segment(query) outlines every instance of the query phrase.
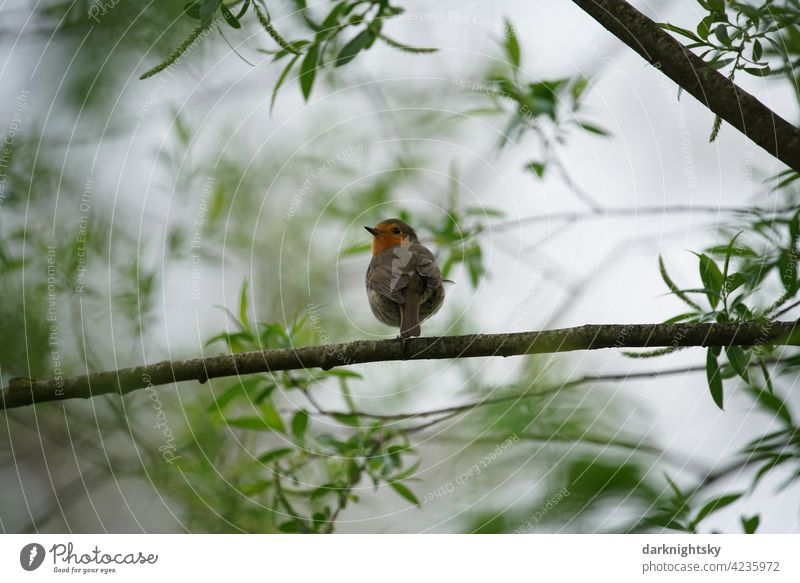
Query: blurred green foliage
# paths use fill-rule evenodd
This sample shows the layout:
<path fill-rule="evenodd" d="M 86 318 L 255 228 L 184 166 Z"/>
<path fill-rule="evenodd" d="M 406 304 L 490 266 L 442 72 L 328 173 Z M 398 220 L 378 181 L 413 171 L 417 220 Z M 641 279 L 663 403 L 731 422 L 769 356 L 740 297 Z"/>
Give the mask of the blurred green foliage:
<path fill-rule="evenodd" d="M 442 170 L 442 160 L 422 147 L 386 148 L 379 160 L 362 158 L 358 144 L 377 143 L 381 128 L 368 124 L 320 135 L 321 121 L 339 113 L 334 103 L 263 145 L 267 116 L 213 125 L 180 99 L 177 84 L 151 105 L 160 144 L 152 154 L 152 180 L 128 183 L 125 165 L 104 168 L 99 146 L 117 156 L 113 139 L 138 134 L 147 116 L 128 115 L 142 101 L 125 101 L 144 58 L 161 59 L 145 92 L 176 76 L 194 85 L 226 41 L 263 30 L 277 47 L 261 50 L 281 66 L 272 81 L 257 85 L 266 112 L 288 80 L 297 79 L 303 100 L 337 82 L 338 66 L 355 70 L 361 55 L 379 41 L 406 53 L 428 53 L 386 36 L 383 27 L 404 9 L 383 0 L 335 1 L 313 8 L 298 0 L 278 19 L 277 7 L 258 1 L 185 0 L 140 6 L 134 3 L 48 2 L 35 8 L 36 22 L 53 37 L 58 50 L 46 53 L 22 131 L 9 150 L 0 229 L 0 324 L 4 328 L 0 374 L 4 383 L 13 377 L 53 377 L 55 361 L 68 375 L 187 355 L 285 348 L 364 336 L 342 308 L 364 298 L 361 284 L 369 243 L 360 227 L 394 215 L 414 224 L 439 258 L 446 275 L 475 289 L 494 274 L 486 260 L 486 234 L 505 216 L 499 204 L 466 199 L 456 159 L 450 163 L 449 183 L 429 183 L 423 170 Z M 800 474 L 800 433 L 786 387 L 800 368 L 796 349 L 766 345 L 706 351 L 709 390 L 720 408 L 733 390 L 744 393 L 770 427 L 740 450 L 729 467 L 753 470 L 749 491 L 714 492 L 719 476 L 701 474 L 695 482 L 662 476 L 664 468 L 683 465 L 645 435 L 646 420 L 629 425 L 631 402 L 588 387 L 589 381 L 564 379 L 533 356 L 502 382 L 465 361 L 449 364 L 441 379 L 439 368 L 306 370 L 257 374 L 78 402 L 52 403 L 12 412 L 2 420 L 8 468 L 25 468 L 21 478 L 6 471 L 0 516 L 4 530 L 97 532 L 113 514 L 112 528 L 204 532 L 330 532 L 341 527 L 344 512 L 380 514 L 374 501 L 402 503 L 418 513 L 434 513 L 439 502 L 449 510 L 448 530 L 470 532 L 578 531 L 591 532 L 703 531 L 708 517 L 743 501 L 774 470 L 791 472 L 782 487 L 794 487 Z M 698 253 L 696 282 L 676 285 L 662 259 L 658 267 L 670 293 L 687 307 L 670 322 L 768 321 L 794 309 L 798 292 L 796 172 L 775 176 L 772 196 L 786 203 L 783 210 L 734 218 L 717 243 Z M 493 150 L 531 138 L 535 145 L 524 166 L 538 180 L 554 171 L 570 181 L 557 152 L 576 132 L 609 137 L 586 105 L 591 82 L 581 75 L 543 79 L 529 75 L 523 46 L 509 21 L 498 41 L 503 65 L 477 64 L 472 80 L 448 88 L 449 109 L 498 120 L 503 137 Z M 699 2 L 708 13 L 697 33 L 664 26 L 692 40 L 715 65 L 794 82 L 798 59 L 797 4 Z M 452 138 L 459 131 L 428 106 L 429 95 L 398 87 L 393 98 L 422 106 L 386 131 L 390 137 Z M 224 309 L 201 302 L 177 339 L 167 324 L 186 300 L 173 280 L 189 281 L 196 266 L 208 288 L 223 287 Z M 451 334 L 476 328 L 454 298 L 440 318 Z M 83 503 L 91 484 L 106 486 L 96 521 Z M 401 195 L 421 191 L 440 212 L 432 213 Z M 756 532 L 761 516 L 747 512 L 740 519 L 743 532 Z M 238 88 L 225 96 L 225 113 L 237 113 Z M 456 387 L 444 405 L 428 395 L 449 385 Z M 453 512 L 459 498 L 471 495 L 478 501 L 466 512 Z M 479 93 L 483 107 L 468 110 L 466 88 Z M 365 88 L 362 94 L 390 117 L 392 109 Z M 315 137 L 309 147 L 291 151 L 304 132 Z M 437 480 L 462 490 L 439 498 Z M 198 82 L 213 96 L 213 79 Z M 148 502 L 137 510 L 132 491 Z M 53 105 L 54 125 L 41 104 Z M 450 464 L 434 463 L 444 450 Z M 143 198 L 154 206 L 127 204 Z"/>

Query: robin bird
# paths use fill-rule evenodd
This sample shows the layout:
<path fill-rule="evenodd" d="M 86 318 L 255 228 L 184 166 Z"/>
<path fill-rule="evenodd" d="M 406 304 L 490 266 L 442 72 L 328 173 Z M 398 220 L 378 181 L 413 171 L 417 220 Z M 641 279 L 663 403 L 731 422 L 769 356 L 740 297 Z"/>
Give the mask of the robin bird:
<path fill-rule="evenodd" d="M 420 243 L 415 230 L 399 219 L 392 218 L 384 221 L 373 227 L 364 228 L 373 235 L 372 250 L 373 256 L 366 273 L 366 287 L 370 306 L 375 317 L 384 324 L 400 328 L 400 337 L 421 336 L 420 323 L 441 309 L 445 295 L 441 271 L 432 252 Z"/>

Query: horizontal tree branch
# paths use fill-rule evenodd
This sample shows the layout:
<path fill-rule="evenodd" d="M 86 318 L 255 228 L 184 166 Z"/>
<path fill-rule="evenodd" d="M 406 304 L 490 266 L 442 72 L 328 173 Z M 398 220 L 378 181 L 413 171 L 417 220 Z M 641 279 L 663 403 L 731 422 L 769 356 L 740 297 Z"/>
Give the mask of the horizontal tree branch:
<path fill-rule="evenodd" d="M 610 32 L 706 106 L 714 113 L 735 127 L 758 145 L 796 171 L 800 171 L 800 130 L 767 107 L 752 95 L 743 90 L 685 47 L 650 19 L 624 0 L 571 0 Z"/>
<path fill-rule="evenodd" d="M 368 362 L 445 359 L 499 356 L 509 356 L 613 348 L 700 346 L 759 345 L 769 342 L 783 342 L 795 328 L 795 322 L 775 322 L 763 324 L 756 322 L 727 323 L 588 325 L 572 328 L 514 333 L 488 334 L 367 341 L 249 352 L 162 362 L 64 379 L 22 381 L 17 379 L 0 391 L 0 408 L 9 408 L 44 402 L 76 398 L 89 398 L 104 394 L 125 394 L 134 390 L 183 381 L 205 381 L 209 379 L 257 373 L 314 368 L 326 370 L 336 367 Z"/>

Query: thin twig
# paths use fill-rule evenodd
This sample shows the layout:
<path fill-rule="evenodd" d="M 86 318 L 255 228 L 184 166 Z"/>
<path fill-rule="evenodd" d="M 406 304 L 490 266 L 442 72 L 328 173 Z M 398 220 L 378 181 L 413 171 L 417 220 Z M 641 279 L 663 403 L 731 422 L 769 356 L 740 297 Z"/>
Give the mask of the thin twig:
<path fill-rule="evenodd" d="M 363 473 L 367 470 L 367 466 L 371 457 L 378 451 L 383 443 L 383 440 L 379 439 L 374 442 L 371 448 L 367 451 L 361 464 L 359 464 L 357 470 L 349 479 L 346 485 L 338 494 L 339 498 L 337 506 L 321 532 L 332 533 L 334 529 L 336 521 L 341 513 L 345 508 L 350 497 L 352 491 L 361 479 Z"/>
<path fill-rule="evenodd" d="M 785 307 L 775 314 L 774 317 L 777 318 L 783 315 L 792 309 L 800 305 L 800 300 L 799 300 L 795 302 L 786 307 Z"/>
<path fill-rule="evenodd" d="M 576 222 L 584 220 L 594 220 L 603 218 L 641 216 L 661 216 L 671 214 L 713 214 L 734 213 L 743 214 L 754 213 L 779 214 L 797 209 L 794 207 L 781 207 L 773 209 L 769 209 L 762 207 L 727 207 L 696 205 L 671 205 L 665 206 L 614 207 L 609 208 L 605 207 L 590 211 L 561 212 L 544 215 L 535 215 L 494 223 L 486 227 L 485 231 L 489 233 L 512 229 L 527 224 L 545 222 L 558 222 L 563 221 Z"/>
<path fill-rule="evenodd" d="M 540 398 L 555 393 L 589 383 L 626 381 L 635 379 L 648 378 L 685 374 L 689 374 L 706 371 L 706 365 L 700 365 L 689 367 L 678 367 L 670 369 L 600 375 L 586 375 L 580 378 L 555 385 L 546 389 L 535 391 L 530 391 L 489 399 L 474 401 L 466 404 L 431 410 L 408 413 L 380 414 L 356 410 L 350 412 L 327 410 L 318 410 L 319 415 L 333 418 L 345 415 L 384 421 L 403 420 L 443 415 L 445 416 L 420 426 L 413 427 L 408 431 L 419 431 L 430 427 L 456 415 L 482 407 L 494 405 L 506 402 Z M 748 367 L 764 367 L 768 364 L 777 364 L 780 360 L 767 360 L 762 362 L 751 362 Z"/>

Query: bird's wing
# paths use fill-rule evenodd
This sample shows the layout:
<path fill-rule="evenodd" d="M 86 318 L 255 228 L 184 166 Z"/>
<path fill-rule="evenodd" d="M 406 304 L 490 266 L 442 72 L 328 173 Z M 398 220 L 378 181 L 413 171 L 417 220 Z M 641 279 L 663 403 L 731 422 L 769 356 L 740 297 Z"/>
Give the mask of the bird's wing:
<path fill-rule="evenodd" d="M 383 296 L 399 304 L 404 303 L 404 291 L 408 285 L 410 276 L 413 272 L 413 260 L 409 248 L 398 245 L 374 256 L 367 271 L 366 281 L 367 287 L 376 291 Z"/>
<path fill-rule="evenodd" d="M 442 275 L 440 267 L 438 265 L 432 252 L 421 244 L 415 243 L 410 247 L 416 258 L 416 270 L 425 280 L 427 289 L 434 289 L 438 287 L 442 284 Z"/>

